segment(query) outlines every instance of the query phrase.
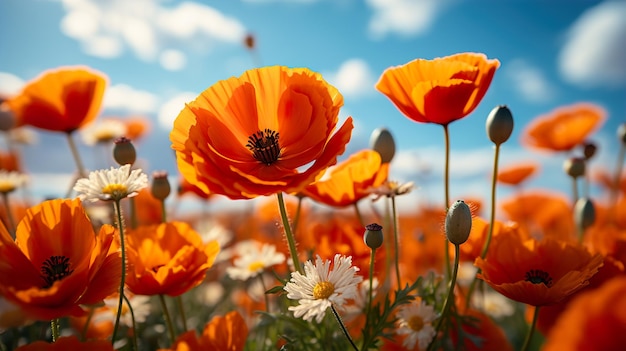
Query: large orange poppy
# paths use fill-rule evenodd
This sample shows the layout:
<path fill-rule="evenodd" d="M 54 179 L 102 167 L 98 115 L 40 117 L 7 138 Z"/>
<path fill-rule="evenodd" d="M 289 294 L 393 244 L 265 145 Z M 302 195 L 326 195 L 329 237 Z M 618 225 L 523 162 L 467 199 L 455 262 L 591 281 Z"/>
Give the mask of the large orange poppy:
<path fill-rule="evenodd" d="M 64 132 L 69 133 L 93 121 L 99 113 L 107 81 L 106 76 L 99 72 L 86 67 L 64 67 L 47 71 L 27 84 L 19 94 L 5 102 L 17 117 L 18 125 L 30 125 L 44 130 Z"/>
<path fill-rule="evenodd" d="M 206 324 L 199 338 L 194 330 L 181 334 L 170 349 L 159 349 L 159 351 L 201 351 L 205 350 L 226 351 L 240 351 L 244 349 L 248 333 L 248 328 L 242 316 L 237 311 L 232 311 L 223 316 L 215 316 Z"/>
<path fill-rule="evenodd" d="M 605 120 L 606 112 L 602 107 L 589 103 L 579 103 L 571 105 L 560 107 L 544 115 L 539 116 L 532 120 L 523 132 L 521 141 L 525 145 L 536 148 L 551 151 L 568 151 L 584 142 L 590 134 L 602 124 Z"/>
<path fill-rule="evenodd" d="M 478 257 L 475 262 L 476 266 L 483 271 L 477 276 L 482 279 L 494 289 L 503 295 L 513 300 L 535 306 L 541 306 L 555 304 L 584 286 L 603 264 L 603 256 L 599 254 L 592 255 L 582 246 L 547 238 L 540 241 L 533 239 L 524 240 L 516 235 L 507 235 L 503 233 L 493 238 L 489 251 L 485 259 Z"/>
<path fill-rule="evenodd" d="M 278 66 L 247 70 L 242 76 L 220 81 L 203 92 L 193 101 L 186 105 L 176 119 L 170 136 L 177 158 L 178 167 L 183 177 L 206 193 L 223 194 L 235 200 L 273 194 L 280 192 L 295 193 L 312 182 L 321 171 L 336 163 L 337 156 L 343 153 L 351 136 L 352 122 L 351 117 L 333 134 L 337 125 L 339 109 L 343 104 L 343 98 L 337 89 L 328 84 L 321 75 L 304 68 L 290 68 Z"/>
<path fill-rule="evenodd" d="M 201 283 L 205 277 L 207 271 L 212 265 L 219 251 L 219 244 L 215 241 L 204 244 L 200 235 L 184 222 L 168 222 L 155 225 L 140 226 L 134 230 L 129 230 L 126 240 L 127 255 L 129 267 L 126 279 L 126 284 L 132 293 L 142 295 L 153 295 L 162 294 L 172 296 L 178 296 Z"/>
<path fill-rule="evenodd" d="M 0 226 L 0 256 L 2 260 L 0 267 L 0 294 L 18 305 L 35 319 L 49 320 L 70 315 L 77 316 L 84 313 L 80 305 L 98 303 L 118 288 L 121 275 L 121 261 L 119 253 L 110 249 L 115 231 L 114 227 L 105 224 L 101 228 L 97 236 L 79 199 L 59 199 L 46 201 L 27 210 L 26 214 L 17 227 L 15 243 L 10 237 L 4 226 Z"/>
<path fill-rule="evenodd" d="M 462 118 L 472 112 L 481 101 L 487 90 L 500 63 L 495 59 L 488 59 L 484 54 L 476 53 L 460 53 L 454 55 L 438 58 L 432 60 L 416 59 L 404 65 L 389 68 L 384 71 L 376 85 L 376 89 L 388 97 L 405 116 L 417 122 L 447 125 L 451 122 Z"/>
<path fill-rule="evenodd" d="M 379 153 L 373 150 L 362 150 L 352 155 L 344 161 L 328 169 L 322 178 L 309 185 L 302 190 L 302 194 L 316 201 L 330 206 L 343 207 L 355 204 L 360 200 L 370 195 L 370 188 L 380 186 L 387 179 L 389 167 L 388 163 L 383 164 Z"/>
<path fill-rule="evenodd" d="M 497 174 L 497 181 L 501 183 L 515 186 L 519 185 L 526 180 L 531 176 L 536 173 L 539 168 L 539 164 L 532 162 L 525 162 L 511 165 L 500 169 Z"/>

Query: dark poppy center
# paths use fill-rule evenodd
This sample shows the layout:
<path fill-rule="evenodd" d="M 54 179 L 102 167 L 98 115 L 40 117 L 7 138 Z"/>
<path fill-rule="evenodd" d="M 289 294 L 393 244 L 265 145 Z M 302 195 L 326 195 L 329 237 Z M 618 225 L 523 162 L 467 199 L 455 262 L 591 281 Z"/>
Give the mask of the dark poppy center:
<path fill-rule="evenodd" d="M 48 288 L 52 286 L 54 282 L 62 279 L 71 274 L 74 270 L 70 268 L 70 261 L 68 257 L 62 256 L 51 256 L 42 263 L 41 271 L 42 275 L 41 276 L 44 280 L 46 284 L 45 284 L 44 288 Z"/>
<path fill-rule="evenodd" d="M 280 155 L 280 148 L 278 140 L 279 138 L 279 133 L 269 129 L 265 129 L 264 131 L 258 131 L 249 137 L 246 146 L 249 150 L 251 150 L 255 159 L 267 165 L 270 165 L 276 161 L 277 161 Z"/>
<path fill-rule="evenodd" d="M 553 283 L 552 279 L 548 273 L 544 271 L 540 270 L 533 269 L 525 273 L 525 280 L 530 282 L 534 284 L 538 284 L 542 283 L 548 287 L 551 287 Z"/>

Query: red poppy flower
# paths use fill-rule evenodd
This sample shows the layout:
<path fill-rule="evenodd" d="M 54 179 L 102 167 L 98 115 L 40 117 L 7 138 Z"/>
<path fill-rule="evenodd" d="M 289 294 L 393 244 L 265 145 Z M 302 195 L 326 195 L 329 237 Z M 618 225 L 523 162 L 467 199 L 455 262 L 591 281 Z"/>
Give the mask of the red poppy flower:
<path fill-rule="evenodd" d="M 40 76 L 28 83 L 19 94 L 5 102 L 18 118 L 18 125 L 29 125 L 49 131 L 56 131 L 69 133 L 93 121 L 99 113 L 107 81 L 105 76 L 101 73 L 91 69 L 82 67 L 63 67 L 58 69 L 46 71 Z"/>
<path fill-rule="evenodd" d="M 592 255 L 582 246 L 550 239 L 539 240 L 531 239 L 524 240 L 515 235 L 506 235 L 502 234 L 493 238 L 489 251 L 485 259 L 477 258 L 474 264 L 483 271 L 477 276 L 503 295 L 513 300 L 535 306 L 541 306 L 555 304 L 587 284 L 589 280 L 603 264 L 603 256 L 599 254 Z"/>
<path fill-rule="evenodd" d="M 126 284 L 132 293 L 142 295 L 155 295 L 162 294 L 172 296 L 178 296 L 201 283 L 205 277 L 207 271 L 212 265 L 219 251 L 219 244 L 215 241 L 204 244 L 200 235 L 196 232 L 185 222 L 169 222 L 156 225 L 141 226 L 134 230 L 129 230 L 126 240 L 129 267 L 126 279 Z"/>
<path fill-rule="evenodd" d="M 373 150 L 362 150 L 352 155 L 344 161 L 328 169 L 323 177 L 309 185 L 302 190 L 302 194 L 316 201 L 330 206 L 343 207 L 355 204 L 360 200 L 370 195 L 370 189 L 379 186 L 387 179 L 389 166 L 390 165 L 381 163 L 381 158 L 379 153 Z"/>
<path fill-rule="evenodd" d="M 324 81 L 321 75 L 304 68 L 292 69 L 280 66 L 274 66 L 249 70 L 240 77 L 221 81 L 204 91 L 193 101 L 187 104 L 176 119 L 170 137 L 177 156 L 178 167 L 183 177 L 206 193 L 222 194 L 234 199 L 242 199 L 274 194 L 279 192 L 296 193 L 309 184 L 326 168 L 336 163 L 337 156 L 343 153 L 351 135 L 352 123 L 351 117 L 333 134 L 337 125 L 339 109 L 343 104 L 343 98 L 336 89 Z"/>
<path fill-rule="evenodd" d="M 99 302 L 119 288 L 121 262 L 119 253 L 110 249 L 115 230 L 111 225 L 103 225 L 97 236 L 80 200 L 59 199 L 44 202 L 27 210 L 26 214 L 17 227 L 15 243 L 10 237 L 4 226 L 0 226 L 0 256 L 2 260 L 0 267 L 0 294 L 18 305 L 34 318 L 48 320 L 70 315 L 78 316 L 85 313 L 80 306 Z"/>
<path fill-rule="evenodd" d="M 404 65 L 389 68 L 384 71 L 376 85 L 376 89 L 388 97 L 405 116 L 417 122 L 446 125 L 453 121 L 460 119 L 472 112 L 481 101 L 491 83 L 496 70 L 500 64 L 498 60 L 488 59 L 484 54 L 474 53 L 462 53 L 431 60 L 417 59 Z"/>
<path fill-rule="evenodd" d="M 585 141 L 592 132 L 602 124 L 605 119 L 606 113 L 604 109 L 599 106 L 588 103 L 580 103 L 572 105 L 560 107 L 547 114 L 536 117 L 526 128 L 522 136 L 522 143 L 529 146 L 550 151 L 568 151 Z"/>
<path fill-rule="evenodd" d="M 498 171 L 497 178 L 498 182 L 510 185 L 516 186 L 520 184 L 526 180 L 536 172 L 539 168 L 538 164 L 531 162 L 527 162 L 525 163 L 514 164 L 510 166 L 502 168 Z"/>

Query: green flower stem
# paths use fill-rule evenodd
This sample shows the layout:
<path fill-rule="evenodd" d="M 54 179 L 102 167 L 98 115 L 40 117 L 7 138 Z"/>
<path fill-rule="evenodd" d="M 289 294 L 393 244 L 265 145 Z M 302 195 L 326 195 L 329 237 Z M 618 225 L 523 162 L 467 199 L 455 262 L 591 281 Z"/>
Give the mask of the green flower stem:
<path fill-rule="evenodd" d="M 84 165 L 81 159 L 77 148 L 75 143 L 73 139 L 72 132 L 68 132 L 70 133 L 66 133 L 66 135 L 70 149 L 77 167 L 79 178 L 82 178 L 86 176 L 86 173 Z"/>
<path fill-rule="evenodd" d="M 534 332 L 536 324 L 538 319 L 540 307 L 536 306 L 534 312 L 532 322 L 526 335 L 523 346 L 522 345 L 521 351 L 527 351 L 530 345 Z"/>
<path fill-rule="evenodd" d="M 370 315 L 373 302 L 373 278 L 375 262 L 375 258 L 376 248 L 372 248 L 371 251 L 370 255 L 369 276 L 369 287 L 367 307 L 366 318 L 366 327 L 369 326 L 369 317 Z"/>
<path fill-rule="evenodd" d="M 181 295 L 178 296 L 174 298 L 174 299 L 176 303 L 178 311 L 180 314 L 181 319 L 184 332 L 188 331 L 187 321 L 184 306 Z"/>
<path fill-rule="evenodd" d="M 358 207 L 358 205 L 356 201 L 353 205 L 355 212 L 355 213 L 360 224 L 364 227 L 365 225 L 362 215 Z"/>
<path fill-rule="evenodd" d="M 578 178 L 576 177 L 572 177 L 572 195 L 573 199 L 572 203 L 575 204 L 577 201 L 579 197 L 578 192 Z"/>
<path fill-rule="evenodd" d="M 51 327 L 52 341 L 55 342 L 57 341 L 60 335 L 60 320 L 57 318 L 51 320 Z"/>
<path fill-rule="evenodd" d="M 282 192 L 278 192 L 277 197 L 282 221 L 291 257 L 293 262 L 294 268 L 296 271 L 303 274 L 303 271 L 299 260 L 294 237 L 291 230 L 291 226 L 287 217 L 285 205 L 283 197 Z"/>
<path fill-rule="evenodd" d="M 454 245 L 455 249 L 455 254 L 453 270 L 452 274 L 449 288 L 442 310 L 441 315 L 437 321 L 435 331 L 436 331 L 435 335 L 437 335 L 441 329 L 442 324 L 444 319 L 448 317 L 447 315 L 451 305 L 454 303 L 454 291 L 458 272 L 460 251 L 460 245 Z M 428 349 L 430 350 L 434 342 L 432 342 Z"/>
<path fill-rule="evenodd" d="M 115 211 L 117 215 L 117 222 L 120 238 L 121 262 L 121 277 L 119 291 L 118 311 L 117 311 L 112 337 L 112 344 L 115 342 L 116 338 L 123 306 L 124 292 L 126 272 L 126 257 L 125 246 L 124 229 L 124 225 L 122 216 L 120 203 L 120 199 L 114 200 Z"/>
<path fill-rule="evenodd" d="M 171 319 L 167 306 L 165 299 L 163 295 L 164 294 L 158 294 L 159 297 L 163 312 L 164 317 L 167 327 L 170 340 L 170 345 L 173 344 L 176 338 L 176 335 L 174 330 L 174 326 Z"/>
<path fill-rule="evenodd" d="M 391 220 L 393 224 L 394 241 L 395 249 L 395 269 L 398 289 L 402 288 L 400 271 L 399 264 L 399 258 L 400 252 L 399 248 L 398 223 L 396 207 L 395 196 L 391 196 L 392 212 L 392 216 Z"/>
<path fill-rule="evenodd" d="M 261 272 L 258 276 L 262 286 L 264 294 L 264 298 L 266 307 L 266 312 L 270 314 L 270 310 L 269 297 L 267 293 L 266 294 L 267 288 L 263 278 L 263 272 Z"/>
<path fill-rule="evenodd" d="M 331 309 L 338 323 L 344 334 L 350 343 L 354 350 L 359 351 L 358 347 L 357 347 L 349 333 L 344 324 L 341 318 L 337 312 L 333 305 L 331 305 Z"/>
<path fill-rule="evenodd" d="M 2 193 L 3 201 L 5 206 L 7 219 L 8 221 L 8 230 L 11 235 L 12 239 L 15 239 L 16 233 L 16 227 L 14 217 L 13 217 L 9 201 L 9 194 L 8 192 L 4 192 Z"/>
<path fill-rule="evenodd" d="M 87 340 L 87 335 L 89 327 L 90 324 L 92 319 L 95 312 L 95 306 L 94 308 L 93 306 L 89 308 L 89 313 L 86 320 L 81 333 L 82 339 L 83 341 Z"/>
<path fill-rule="evenodd" d="M 448 125 L 443 125 L 444 130 L 445 152 L 444 182 L 444 189 L 445 205 L 444 203 L 445 212 L 447 213 L 449 206 L 449 175 L 450 153 L 450 145 Z M 444 252 L 446 277 L 449 279 L 451 275 L 450 259 L 449 252 L 449 242 L 447 237 L 444 242 L 445 244 L 445 248 Z"/>
<path fill-rule="evenodd" d="M 136 321 L 133 308 L 129 300 L 126 296 L 124 296 L 124 300 L 126 303 L 129 309 L 129 311 L 131 315 L 131 320 L 133 332 L 132 335 L 132 340 L 134 348 L 133 349 L 138 351 L 137 333 L 136 325 Z"/>

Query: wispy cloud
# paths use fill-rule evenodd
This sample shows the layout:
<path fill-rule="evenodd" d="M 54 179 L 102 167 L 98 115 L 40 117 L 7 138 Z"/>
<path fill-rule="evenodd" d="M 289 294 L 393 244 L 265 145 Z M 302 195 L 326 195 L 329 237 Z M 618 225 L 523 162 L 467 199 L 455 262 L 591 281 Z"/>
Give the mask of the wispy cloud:
<path fill-rule="evenodd" d="M 324 75 L 328 80 L 332 84 L 346 97 L 361 97 L 373 93 L 374 91 L 375 78 L 370 67 L 364 59 L 351 59 L 342 63 L 336 72 Z"/>
<path fill-rule="evenodd" d="M 158 104 L 158 98 L 153 94 L 149 92 L 137 89 L 125 84 L 110 85 L 105 91 L 103 106 L 105 109 L 133 113 L 151 113 L 155 112 Z"/>
<path fill-rule="evenodd" d="M 366 3 L 374 12 L 369 22 L 368 31 L 370 35 L 373 39 L 381 39 L 390 34 L 398 34 L 404 36 L 413 36 L 422 34 L 428 31 L 441 11 L 451 2 L 447 0 L 367 0 Z"/>
<path fill-rule="evenodd" d="M 135 0 L 131 1 L 121 0 L 102 1 L 88 0 L 62 0 L 64 7 L 67 12 L 61 22 L 61 30 L 68 36 L 80 42 L 86 54 L 105 58 L 114 58 L 123 54 L 127 48 L 140 60 L 150 62 L 158 60 L 166 70 L 180 70 L 185 66 L 186 57 L 181 48 L 205 50 L 219 43 L 241 43 L 246 33 L 244 25 L 234 18 L 228 16 L 209 6 L 200 3 L 185 1 L 174 7 L 166 7 L 155 1 L 149 0 Z"/>
<path fill-rule="evenodd" d="M 158 121 L 159 125 L 163 130 L 170 131 L 172 130 L 173 123 L 176 118 L 184 107 L 186 103 L 190 102 L 196 99 L 199 93 L 189 92 L 182 92 L 172 96 L 169 100 L 168 100 L 160 106 L 158 114 Z"/>
<path fill-rule="evenodd" d="M 551 101 L 556 96 L 556 89 L 548 80 L 540 69 L 521 59 L 516 59 L 507 64 L 504 68 L 506 74 L 512 81 L 512 86 L 521 96 L 525 100 L 532 103 L 543 103 Z"/>
<path fill-rule="evenodd" d="M 19 92 L 25 83 L 23 79 L 13 74 L 4 72 L 0 72 L 0 95 L 10 96 L 19 93 Z"/>
<path fill-rule="evenodd" d="M 585 87 L 626 85 L 626 79 L 626 13 L 626 1 L 606 1 L 589 9 L 582 14 L 569 29 L 566 41 L 560 52 L 559 61 L 559 70 L 566 81 Z"/>

